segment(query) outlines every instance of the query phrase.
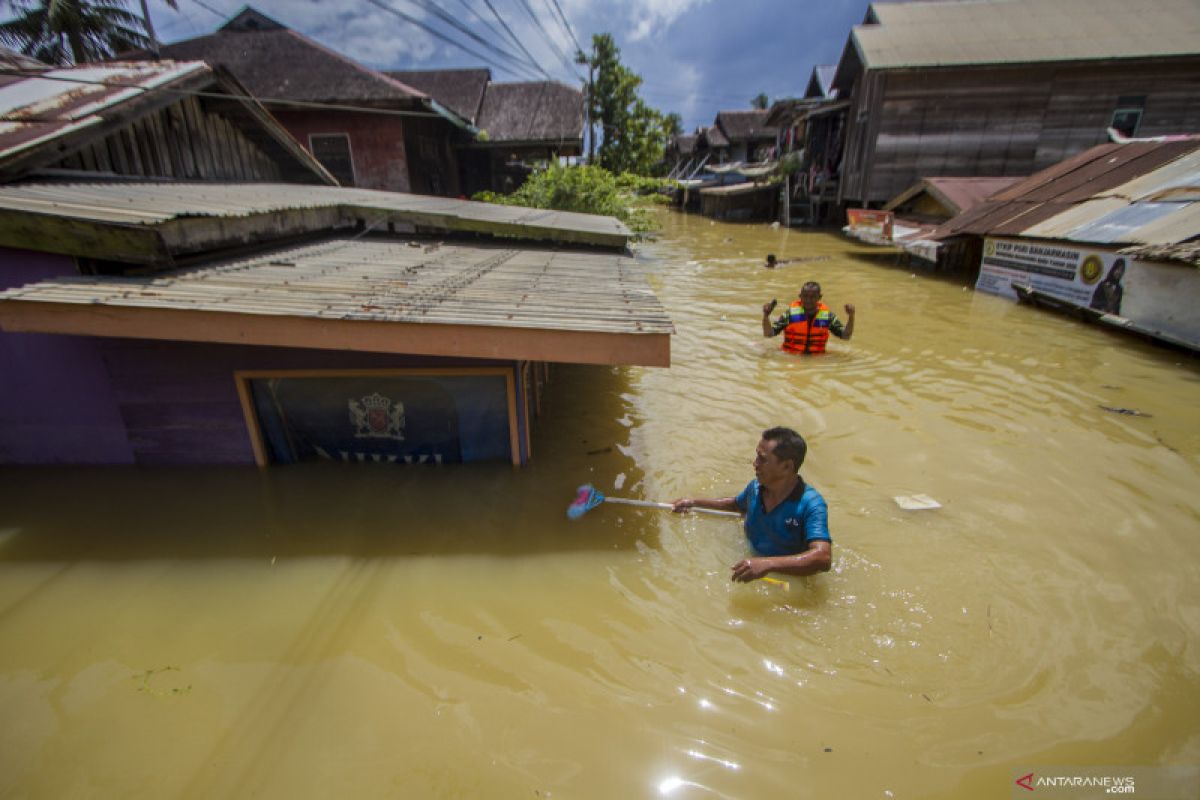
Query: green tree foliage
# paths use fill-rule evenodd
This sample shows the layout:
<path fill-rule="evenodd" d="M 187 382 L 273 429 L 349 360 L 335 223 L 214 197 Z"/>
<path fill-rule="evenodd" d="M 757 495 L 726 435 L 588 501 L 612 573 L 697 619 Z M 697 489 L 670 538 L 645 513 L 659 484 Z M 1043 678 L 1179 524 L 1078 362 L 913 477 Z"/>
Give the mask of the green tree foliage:
<path fill-rule="evenodd" d="M 768 95 L 764 93 L 760 93 L 751 100 L 752 107 L 759 110 L 767 110 L 770 104 Z"/>
<path fill-rule="evenodd" d="M 667 137 L 676 136 L 683 132 L 682 119 L 678 113 L 673 112 L 666 114 L 663 118 L 663 132 Z"/>
<path fill-rule="evenodd" d="M 9 0 L 8 4 L 18 14 L 15 18 L 0 24 L 0 42 L 25 54 L 51 64 L 68 65 L 102 60 L 122 51 L 148 47 L 151 43 L 145 32 L 143 18 L 127 10 L 125 0 Z"/>
<path fill-rule="evenodd" d="M 643 79 L 620 63 L 620 52 L 610 34 L 593 35 L 592 55 L 588 62 L 595 73 L 590 100 L 590 116 L 600 122 L 603 136 L 597 157 L 599 165 L 616 174 L 631 172 L 644 175 L 651 174 L 662 162 L 668 122 L 660 112 L 646 104 L 637 94 Z"/>
<path fill-rule="evenodd" d="M 618 178 L 606 169 L 596 166 L 552 166 L 533 175 L 516 191 L 506 196 L 485 191 L 474 195 L 473 200 L 509 205 L 604 215 L 618 218 L 636 233 L 646 233 L 655 227 L 649 213 L 633 205 L 633 194 L 653 192 L 665 182 L 660 180 L 626 176 Z"/>

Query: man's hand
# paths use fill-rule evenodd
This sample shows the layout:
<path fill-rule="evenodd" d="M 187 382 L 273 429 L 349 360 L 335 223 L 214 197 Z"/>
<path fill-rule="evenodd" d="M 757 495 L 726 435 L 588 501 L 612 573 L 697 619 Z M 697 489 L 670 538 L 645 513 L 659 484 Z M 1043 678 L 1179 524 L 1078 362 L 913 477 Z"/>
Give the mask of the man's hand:
<path fill-rule="evenodd" d="M 853 318 L 855 314 L 855 304 L 846 304 L 844 308 L 846 313 L 849 318 Z"/>
<path fill-rule="evenodd" d="M 736 582 L 748 582 L 762 578 L 770 571 L 770 559 L 764 558 L 752 558 L 740 561 L 732 566 L 732 580 Z"/>
<path fill-rule="evenodd" d="M 764 316 L 768 316 L 777 306 L 777 299 L 773 299 L 763 305 L 763 312 Z"/>
<path fill-rule="evenodd" d="M 680 498 L 671 502 L 673 513 L 685 513 L 695 505 L 695 501 L 691 498 Z"/>

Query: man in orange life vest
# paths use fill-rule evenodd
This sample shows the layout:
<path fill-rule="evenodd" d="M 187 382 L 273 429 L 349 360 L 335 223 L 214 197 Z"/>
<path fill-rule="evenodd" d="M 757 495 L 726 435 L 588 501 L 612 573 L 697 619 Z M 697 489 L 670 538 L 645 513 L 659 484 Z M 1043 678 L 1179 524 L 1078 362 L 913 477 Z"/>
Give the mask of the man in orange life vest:
<path fill-rule="evenodd" d="M 817 354 L 825 352 L 830 333 L 844 340 L 850 340 L 854 329 L 855 309 L 854 304 L 846 304 L 845 309 L 848 319 L 844 326 L 836 316 L 821 300 L 821 290 L 819 284 L 809 281 L 801 288 L 799 299 L 792 302 L 785 313 L 772 322 L 769 316 L 778 303 L 774 298 L 763 306 L 762 328 L 764 337 L 770 338 L 784 332 L 783 351 L 801 354 Z"/>

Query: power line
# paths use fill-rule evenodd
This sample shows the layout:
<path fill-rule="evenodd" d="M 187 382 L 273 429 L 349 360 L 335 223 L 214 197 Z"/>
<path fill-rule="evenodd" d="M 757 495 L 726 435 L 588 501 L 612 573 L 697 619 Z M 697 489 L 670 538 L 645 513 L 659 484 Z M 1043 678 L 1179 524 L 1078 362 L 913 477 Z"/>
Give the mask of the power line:
<path fill-rule="evenodd" d="M 400 18 L 409 23 L 424 30 L 435 37 L 449 44 L 462 50 L 499 70 L 511 73 L 520 77 L 525 77 L 511 67 L 502 66 L 488 57 L 477 52 L 408 14 L 385 3 L 381 0 L 365 0 L 369 3 Z"/>
<path fill-rule="evenodd" d="M 508 24 L 498 12 L 490 0 L 483 0 L 486 5 L 511 38 L 524 53 L 528 56 L 531 61 L 538 64 L 539 70 L 547 79 L 552 79 L 550 75 L 531 54 L 519 37 L 517 37 Z"/>
<path fill-rule="evenodd" d="M 575 35 L 558 1 L 559 0 L 552 0 L 553 5 L 553 9 L 557 11 L 558 17 L 566 31 L 575 45 L 577 52 L 583 52 L 583 49 Z"/>
<path fill-rule="evenodd" d="M 581 75 L 575 74 L 573 61 L 567 58 L 553 38 L 548 32 L 540 19 L 536 14 L 527 0 L 519 0 L 522 5 L 553 50 L 567 67 L 568 73 L 573 75 L 579 80 L 583 80 Z"/>
<path fill-rule="evenodd" d="M 223 19 L 226 19 L 229 15 L 223 12 L 218 11 L 211 6 L 201 0 L 193 0 L 196 4 Z"/>
<path fill-rule="evenodd" d="M 483 15 L 466 0 L 458 0 L 459 4 L 467 11 L 469 15 L 474 16 L 480 23 L 484 25 L 491 34 L 501 41 L 505 40 L 505 34 L 492 23 L 485 19 Z M 525 52 L 526 58 L 535 68 L 539 72 L 544 72 L 541 67 L 532 57 L 528 52 Z M 517 42 L 519 48 L 521 43 Z"/>
<path fill-rule="evenodd" d="M 264 105 L 268 104 L 317 109 L 361 112 L 392 116 L 428 117 L 445 118 L 445 114 L 432 111 L 411 111 L 395 109 L 383 109 L 375 107 L 267 97 L 156 86 L 148 87 L 141 84 L 78 78 L 59 75 L 51 75 L 44 71 L 23 69 L 5 70 L 4 74 L 77 84 L 94 85 L 111 88 L 130 89 L 144 93 L 155 92 L 211 99 L 248 101 Z"/>
<path fill-rule="evenodd" d="M 519 58 L 485 39 L 439 8 L 428 0 L 410 0 L 408 1 L 419 6 L 452 27 L 501 56 L 523 66 L 528 67 Z"/>

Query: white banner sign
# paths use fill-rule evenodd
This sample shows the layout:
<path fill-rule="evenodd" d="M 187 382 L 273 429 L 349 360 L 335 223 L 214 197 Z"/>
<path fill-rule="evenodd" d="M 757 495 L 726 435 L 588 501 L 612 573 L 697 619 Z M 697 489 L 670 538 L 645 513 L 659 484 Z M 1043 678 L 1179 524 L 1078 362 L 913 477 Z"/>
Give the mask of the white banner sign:
<path fill-rule="evenodd" d="M 1200 270 L 1190 265 L 1141 261 L 1108 251 L 1044 241 L 986 238 L 976 290 L 1018 299 L 1012 284 L 1029 287 L 1038 292 L 1096 312 L 1124 318 L 1139 330 L 1152 334 L 1164 334 L 1194 344 L 1200 343 Z"/>

